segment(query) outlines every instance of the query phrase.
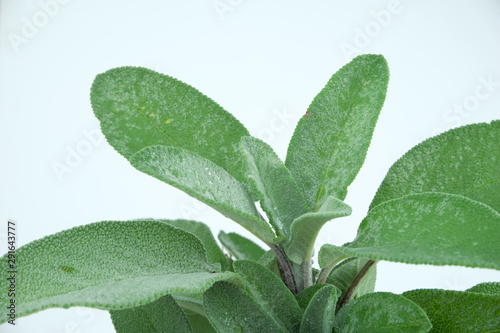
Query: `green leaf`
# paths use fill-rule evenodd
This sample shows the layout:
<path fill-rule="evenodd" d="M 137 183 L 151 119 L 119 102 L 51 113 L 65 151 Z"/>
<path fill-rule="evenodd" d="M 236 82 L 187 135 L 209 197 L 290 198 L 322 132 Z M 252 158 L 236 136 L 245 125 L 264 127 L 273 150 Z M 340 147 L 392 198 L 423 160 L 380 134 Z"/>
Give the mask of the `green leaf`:
<path fill-rule="evenodd" d="M 315 284 L 298 293 L 295 297 L 302 311 L 305 311 L 312 298 L 317 291 L 322 288 L 326 286 L 325 284 Z"/>
<path fill-rule="evenodd" d="M 101 128 L 109 143 L 127 159 L 144 147 L 155 145 L 166 145 L 182 148 L 198 154 L 223 168 L 239 181 L 245 182 L 243 175 L 243 162 L 238 151 L 238 145 L 241 137 L 249 135 L 247 129 L 235 118 L 216 103 L 192 87 L 169 76 L 158 73 L 148 69 L 135 67 L 123 67 L 110 70 L 97 76 L 92 84 L 91 95 L 92 107 L 96 116 L 101 121 Z"/>
<path fill-rule="evenodd" d="M 329 244 L 324 244 L 321 248 L 318 254 L 318 263 L 321 268 L 325 268 L 333 264 L 335 265 L 341 261 L 350 257 L 343 252 L 342 253 L 342 248 Z"/>
<path fill-rule="evenodd" d="M 215 209 L 227 217 L 235 221 L 266 242 L 272 242 L 276 239 L 273 231 L 265 221 L 260 220 L 252 198 L 239 182 L 223 169 L 209 160 L 184 149 L 166 146 L 151 146 L 142 149 L 129 159 L 131 164 L 139 170 L 160 180 L 178 188 Z"/>
<path fill-rule="evenodd" d="M 277 235 L 290 239 L 290 230 L 293 220 L 307 212 L 307 205 L 299 187 L 289 171 L 270 146 L 258 139 L 249 136 L 241 138 L 241 143 L 242 153 L 246 161 L 246 173 L 254 185 L 255 191 L 263 209 L 269 218 L 269 221 L 276 231 Z"/>
<path fill-rule="evenodd" d="M 349 308 L 347 313 L 339 317 L 344 319 L 339 333 L 369 332 L 372 333 L 397 333 L 401 332 L 408 333 L 413 333 L 428 332 L 432 326 L 424 311 L 417 305 L 404 297 L 390 293 L 384 292 L 378 292 L 365 295 L 355 300 Z"/>
<path fill-rule="evenodd" d="M 259 246 L 250 240 L 236 233 L 226 233 L 220 230 L 218 237 L 223 246 L 228 250 L 235 259 L 244 260 L 248 260 L 257 261 L 264 255 L 265 251 Z"/>
<path fill-rule="evenodd" d="M 351 207 L 346 204 L 342 201 L 331 196 L 329 196 L 317 212 L 306 213 L 294 220 L 291 229 L 291 238 L 289 242 L 285 244 L 284 248 L 291 261 L 300 264 L 312 257 L 314 249 L 314 245 L 318 234 L 323 225 L 327 222 L 335 218 L 347 216 L 351 214 Z"/>
<path fill-rule="evenodd" d="M 100 222 L 78 227 L 49 236 L 20 247 L 16 253 L 17 272 L 15 280 L 23 282 L 16 284 L 16 315 L 23 316 L 51 307 L 85 306 L 108 310 L 135 307 L 151 302 L 164 295 L 174 292 L 202 292 L 216 281 L 235 277 L 234 273 L 219 273 L 221 265 L 209 263 L 206 258 L 206 252 L 198 238 L 191 234 L 160 221 L 147 220 L 121 222 L 115 221 Z M 9 301 L 6 293 L 0 293 L 0 304 L 4 309 Z M 8 289 L 8 279 L 1 279 L 0 284 L 2 290 Z M 2 257 L 2 267 L 7 267 L 8 255 Z"/>
<path fill-rule="evenodd" d="M 332 332 L 337 299 L 340 295 L 338 289 L 331 285 L 325 285 L 317 291 L 311 299 L 305 311 L 301 322 L 300 333 L 330 333 Z"/>
<path fill-rule="evenodd" d="M 465 291 L 493 295 L 495 295 L 500 296 L 500 282 L 484 282 L 486 283 L 481 283 Z"/>
<path fill-rule="evenodd" d="M 366 258 L 416 264 L 451 265 L 500 269 L 500 243 L 497 238 L 500 233 L 500 215 L 488 206 L 473 200 L 457 195 L 441 193 L 423 193 L 410 195 L 401 198 L 388 201 L 375 207 L 370 211 L 359 227 L 355 240 L 342 248 L 345 253 Z"/>
<path fill-rule="evenodd" d="M 271 315 L 284 331 L 291 332 L 295 332 L 299 329 L 302 312 L 293 294 L 277 276 L 269 270 L 253 261 L 240 260 L 234 262 L 234 271 L 239 274 L 244 283 L 247 290 L 254 299 Z"/>
<path fill-rule="evenodd" d="M 369 260 L 361 258 L 348 258 L 333 268 L 329 276 L 327 282 L 335 285 L 341 292 L 340 298 L 343 299 L 346 293 L 355 280 L 358 274 L 363 268 Z M 376 265 L 373 264 L 358 283 L 350 298 L 352 300 L 366 294 L 371 293 L 375 290 L 376 276 Z"/>
<path fill-rule="evenodd" d="M 192 329 L 194 333 L 216 333 L 216 331 L 210 323 L 206 317 L 198 314 L 188 314 L 187 317 L 191 325 Z"/>
<path fill-rule="evenodd" d="M 491 332 L 500 332 L 500 296 L 488 295 L 472 292 L 454 291 L 435 289 L 423 289 L 405 292 L 403 295 L 417 304 L 425 310 L 433 325 L 431 332 L 448 333 Z"/>
<path fill-rule="evenodd" d="M 189 333 L 193 332 L 187 317 L 171 295 L 166 295 L 153 302 L 136 307 L 120 310 L 111 310 L 110 313 L 113 324 L 117 333 Z"/>
<path fill-rule="evenodd" d="M 432 192 L 443 192 L 461 195 L 487 204 L 500 213 L 500 121 L 494 121 L 489 124 L 483 123 L 469 125 L 451 130 L 429 139 L 412 148 L 391 167 L 380 187 L 370 207 L 370 209 L 383 202 L 415 193 Z"/>
<path fill-rule="evenodd" d="M 245 291 L 229 283 L 223 282 L 218 282 L 204 293 L 204 304 L 208 319 L 214 328 L 219 332 L 232 332 L 255 333 L 270 332 L 268 333 L 281 332 L 285 332 L 264 308 L 260 305 Z"/>
<path fill-rule="evenodd" d="M 333 196 L 341 200 L 345 198 L 348 187 L 354 179 L 363 164 L 366 154 L 378 116 L 384 102 L 389 78 L 389 73 L 386 60 L 381 55 L 364 55 L 357 57 L 331 77 L 324 89 L 314 98 L 306 114 L 299 121 L 289 146 L 286 161 L 287 166 L 303 190 L 310 209 L 316 211 L 328 196 Z"/>
<path fill-rule="evenodd" d="M 200 240 L 204 247 L 206 251 L 207 257 L 209 263 L 220 263 L 221 265 L 222 271 L 232 271 L 232 264 L 230 259 L 226 257 L 219 246 L 214 238 L 212 233 L 210 229 L 206 224 L 199 222 L 188 220 L 164 220 L 168 224 L 193 234 Z"/>

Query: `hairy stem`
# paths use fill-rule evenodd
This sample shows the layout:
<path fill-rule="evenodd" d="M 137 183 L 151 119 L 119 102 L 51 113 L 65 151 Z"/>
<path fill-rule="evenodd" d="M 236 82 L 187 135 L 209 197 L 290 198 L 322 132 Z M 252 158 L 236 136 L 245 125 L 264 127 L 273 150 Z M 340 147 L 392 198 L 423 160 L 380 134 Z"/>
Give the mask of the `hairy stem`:
<path fill-rule="evenodd" d="M 304 285 L 302 289 L 305 289 L 312 285 L 312 262 L 310 258 L 306 258 L 303 263 L 302 262 L 301 268 L 303 275 L 303 283 Z"/>
<path fill-rule="evenodd" d="M 346 292 L 341 302 L 337 311 L 341 309 L 344 305 L 348 303 L 353 293 L 361 280 L 372 266 L 375 262 L 376 261 L 370 260 L 363 266 L 363 267 L 360 271 L 356 276 L 354 280 Z"/>
<path fill-rule="evenodd" d="M 297 286 L 293 272 L 291 263 L 286 255 L 282 249 L 277 245 L 271 244 L 270 247 L 276 255 L 281 276 L 282 280 L 291 292 L 295 295 L 298 293 Z"/>

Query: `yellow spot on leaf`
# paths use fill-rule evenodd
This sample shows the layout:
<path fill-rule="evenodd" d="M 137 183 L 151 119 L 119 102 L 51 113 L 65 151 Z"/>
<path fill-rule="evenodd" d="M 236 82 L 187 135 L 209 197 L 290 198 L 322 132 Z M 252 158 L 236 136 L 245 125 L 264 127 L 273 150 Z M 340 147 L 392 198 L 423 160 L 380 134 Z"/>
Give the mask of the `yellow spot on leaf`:
<path fill-rule="evenodd" d="M 145 106 L 141 106 L 140 110 L 141 108 L 141 111 L 144 111 L 146 107 Z"/>
<path fill-rule="evenodd" d="M 151 113 L 150 116 L 154 118 L 155 116 L 156 118 L 156 114 L 155 113 Z"/>
<path fill-rule="evenodd" d="M 166 124 L 168 124 L 172 122 L 172 119 L 170 118 L 168 119 L 167 119 L 163 122 Z"/>

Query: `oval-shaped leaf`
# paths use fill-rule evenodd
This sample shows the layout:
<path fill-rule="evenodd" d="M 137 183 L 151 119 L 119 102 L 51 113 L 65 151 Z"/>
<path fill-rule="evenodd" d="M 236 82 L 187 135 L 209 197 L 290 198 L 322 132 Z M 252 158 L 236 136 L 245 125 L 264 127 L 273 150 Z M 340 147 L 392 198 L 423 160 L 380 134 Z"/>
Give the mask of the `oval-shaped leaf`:
<path fill-rule="evenodd" d="M 388 64 L 382 55 L 363 55 L 356 58 L 346 65 L 331 77 L 324 89 L 314 98 L 305 116 L 300 119 L 289 146 L 286 161 L 286 165 L 303 190 L 310 209 L 314 211 L 320 207 L 324 199 L 331 195 L 341 200 L 345 198 L 348 187 L 354 179 L 363 164 L 376 122 L 385 99 L 389 76 Z"/>
<path fill-rule="evenodd" d="M 420 290 L 414 290 L 403 293 L 403 296 L 414 302 L 424 309 L 432 323 L 433 327 L 430 332 L 437 333 L 496 332 L 500 332 L 500 296 L 469 292 L 434 289 L 422 289 Z"/>
<path fill-rule="evenodd" d="M 473 200 L 457 195 L 441 193 L 423 193 L 410 195 L 401 198 L 388 201 L 375 207 L 370 211 L 359 227 L 355 240 L 342 248 L 346 253 L 356 256 L 378 260 L 384 260 L 416 264 L 451 265 L 500 269 L 500 243 L 497 238 L 500 233 L 500 214 L 488 206 Z"/>
<path fill-rule="evenodd" d="M 349 308 L 347 313 L 338 317 L 343 318 L 340 333 L 368 332 L 375 333 L 421 333 L 428 332 L 432 326 L 424 311 L 417 305 L 403 296 L 385 292 L 378 292 L 365 295 L 355 300 Z"/>
<path fill-rule="evenodd" d="M 91 89 L 91 100 L 94 113 L 101 123 L 101 128 L 109 143 L 127 159 L 144 147 L 155 145 L 168 145 L 186 149 L 205 157 L 226 170 L 238 180 L 244 182 L 242 160 L 238 151 L 238 145 L 241 137 L 249 135 L 247 129 L 235 118 L 216 103 L 192 87 L 169 76 L 161 74 L 145 68 L 133 67 L 123 67 L 110 70 L 96 76 Z"/>
<path fill-rule="evenodd" d="M 293 221 L 291 228 L 291 239 L 285 244 L 284 249 L 291 261 L 297 264 L 301 264 L 305 261 L 310 260 L 313 254 L 315 241 L 319 232 L 325 223 L 335 218 L 342 217 L 350 215 L 352 211 L 351 207 L 335 197 L 329 196 L 324 202 L 318 211 L 304 214 Z"/>
<path fill-rule="evenodd" d="M 206 313 L 211 324 L 219 332 L 232 332 L 255 333 L 269 332 L 271 333 L 284 332 L 277 322 L 245 291 L 232 284 L 224 282 L 214 283 L 214 285 L 204 293 L 204 304 Z"/>
<path fill-rule="evenodd" d="M 318 290 L 311 299 L 304 312 L 300 328 L 300 333 L 331 333 L 333 328 L 334 319 L 337 299 L 340 295 L 337 288 L 332 285 L 324 285 L 324 287 Z"/>
<path fill-rule="evenodd" d="M 383 202 L 415 193 L 432 192 L 441 192 L 461 195 L 486 204 L 500 213 L 500 121 L 494 121 L 489 124 L 485 123 L 473 124 L 453 129 L 427 140 L 412 148 L 391 167 L 371 204 L 370 209 Z"/>
<path fill-rule="evenodd" d="M 285 285 L 276 275 L 266 268 L 252 261 L 242 260 L 234 261 L 234 269 L 236 273 L 240 274 L 240 278 L 244 281 L 245 287 L 250 294 L 273 318 L 286 332 L 295 332 L 299 329 L 302 312 L 294 296 L 291 292 Z"/>
<path fill-rule="evenodd" d="M 237 222 L 264 241 L 271 243 L 275 238 L 273 231 L 267 223 L 259 218 L 253 200 L 240 183 L 225 170 L 209 160 L 187 150 L 179 148 L 166 146 L 151 146 L 142 149 L 129 159 L 131 164 L 139 170 L 160 180 L 178 188 L 215 209 L 227 217 Z"/>
<path fill-rule="evenodd" d="M 120 310 L 111 310 L 110 313 L 113 324 L 117 333 L 193 333 L 187 317 L 171 295 L 166 295 L 153 302 L 136 307 Z"/>
<path fill-rule="evenodd" d="M 22 316 L 51 307 L 85 306 L 108 310 L 134 307 L 151 302 L 162 296 L 176 291 L 193 292 L 202 292 L 216 281 L 233 277 L 234 273 L 218 273 L 221 265 L 208 263 L 203 246 L 195 236 L 161 221 L 147 220 L 121 222 L 115 221 L 100 222 L 78 227 L 55 234 L 30 243 L 18 249 L 16 256 L 17 271 L 14 278 L 23 282 L 16 285 L 16 315 Z M 4 309 L 10 301 L 6 293 L 0 293 L 0 304 Z M 0 283 L 2 290 L 7 290 L 9 281 L 3 278 Z M 2 267 L 7 267 L 8 255 L 2 257 Z M 6 317 L 2 317 L 1 321 L 6 321 Z"/>
<path fill-rule="evenodd" d="M 291 230 L 291 226 L 294 219 L 306 213 L 308 209 L 307 204 L 295 180 L 289 171 L 270 146 L 258 139 L 249 136 L 242 138 L 241 143 L 242 153 L 246 161 L 246 173 L 252 181 L 263 210 L 268 214 L 269 221 L 276 231 L 278 236 L 284 236 L 286 240 L 290 239 Z"/>
<path fill-rule="evenodd" d="M 220 230 L 218 237 L 223 246 L 228 250 L 235 259 L 242 260 L 251 260 L 256 262 L 263 256 L 266 251 L 256 244 L 250 240 L 236 233 L 226 233 Z"/>

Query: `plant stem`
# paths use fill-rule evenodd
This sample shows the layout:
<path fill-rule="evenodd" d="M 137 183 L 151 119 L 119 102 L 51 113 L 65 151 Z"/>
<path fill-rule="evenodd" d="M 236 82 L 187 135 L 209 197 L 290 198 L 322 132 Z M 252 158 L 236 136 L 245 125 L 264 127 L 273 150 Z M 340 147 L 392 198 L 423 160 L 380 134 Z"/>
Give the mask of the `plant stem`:
<path fill-rule="evenodd" d="M 293 272 L 291 263 L 286 255 L 282 249 L 278 245 L 270 244 L 270 247 L 276 255 L 281 276 L 282 280 L 291 292 L 295 295 L 298 293 L 297 287 L 295 279 Z"/>
<path fill-rule="evenodd" d="M 375 262 L 376 261 L 370 260 L 363 266 L 363 267 L 356 276 L 354 280 L 346 292 L 341 302 L 337 311 L 341 309 L 344 305 L 348 303 L 354 291 L 358 285 L 361 280 L 372 266 Z"/>
<path fill-rule="evenodd" d="M 303 284 L 304 284 L 302 289 L 305 289 L 312 285 L 312 266 L 311 264 L 312 262 L 310 258 L 306 258 L 303 263 L 302 262 L 301 268 L 303 275 Z"/>
<path fill-rule="evenodd" d="M 321 284 L 326 283 L 326 281 L 329 275 L 335 266 L 342 261 L 347 258 L 349 258 L 349 256 L 343 256 L 345 257 L 341 257 L 334 261 L 333 263 L 321 270 L 317 277 L 316 282 L 316 284 Z"/>

